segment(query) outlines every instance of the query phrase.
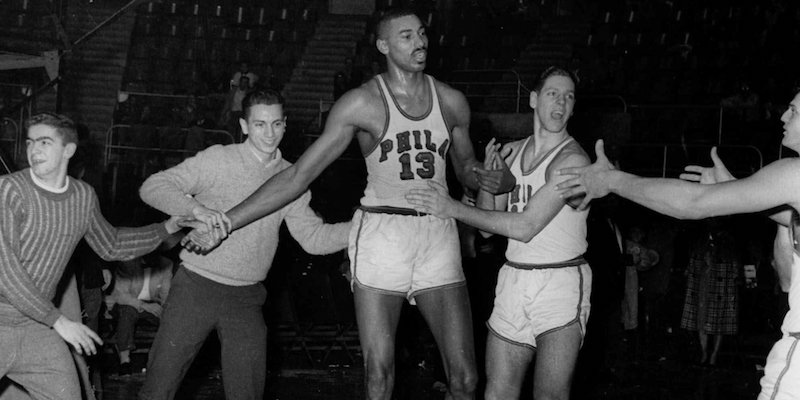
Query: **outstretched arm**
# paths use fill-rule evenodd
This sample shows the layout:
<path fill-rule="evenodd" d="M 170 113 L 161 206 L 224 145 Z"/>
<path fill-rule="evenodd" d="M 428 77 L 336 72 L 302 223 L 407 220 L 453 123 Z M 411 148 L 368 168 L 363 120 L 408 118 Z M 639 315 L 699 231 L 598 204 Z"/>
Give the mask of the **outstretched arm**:
<path fill-rule="evenodd" d="M 497 163 L 496 168 L 486 169 L 483 164 L 477 161 L 469 134 L 470 122 L 470 111 L 468 103 L 465 97 L 462 93 L 447 86 L 443 85 L 439 88 L 442 94 L 445 108 L 445 116 L 452 129 L 451 133 L 452 143 L 449 153 L 456 174 L 462 185 L 472 191 L 483 190 L 493 194 L 499 194 L 509 192 L 515 186 L 515 180 L 505 163 Z"/>
<path fill-rule="evenodd" d="M 560 173 L 572 177 L 557 186 L 563 197 L 570 197 L 582 193 L 587 193 L 581 207 L 586 208 L 590 199 L 602 197 L 612 192 L 660 213 L 683 219 L 699 219 L 714 216 L 761 211 L 786 204 L 796 206 L 800 197 L 800 178 L 796 172 L 800 165 L 800 160 L 781 160 L 769 165 L 750 177 L 716 184 L 705 185 L 688 182 L 679 179 L 657 178 L 644 178 L 614 169 L 604 153 L 602 139 L 596 143 L 597 162 L 587 167 L 561 169 Z"/>
<path fill-rule="evenodd" d="M 232 223 L 232 229 L 237 229 L 276 211 L 301 195 L 321 172 L 345 151 L 354 136 L 355 126 L 352 122 L 352 115 L 359 113 L 360 100 L 352 90 L 339 100 L 331 110 L 323 133 L 303 154 L 296 163 L 272 177 L 247 198 L 226 213 Z"/>
<path fill-rule="evenodd" d="M 528 199 L 523 212 L 512 212 L 485 210 L 465 205 L 452 199 L 446 192 L 444 187 L 433 182 L 429 182 L 431 189 L 421 189 L 411 190 L 406 197 L 415 207 L 419 211 L 433 214 L 442 218 L 453 217 L 484 231 L 502 235 L 519 241 L 528 242 L 544 228 L 566 204 L 565 200 L 561 198 L 555 188 L 559 178 L 555 173 L 556 169 L 571 166 L 587 165 L 589 161 L 585 154 L 581 153 L 569 154 L 554 160 L 552 172 L 548 173 L 547 182 Z"/>

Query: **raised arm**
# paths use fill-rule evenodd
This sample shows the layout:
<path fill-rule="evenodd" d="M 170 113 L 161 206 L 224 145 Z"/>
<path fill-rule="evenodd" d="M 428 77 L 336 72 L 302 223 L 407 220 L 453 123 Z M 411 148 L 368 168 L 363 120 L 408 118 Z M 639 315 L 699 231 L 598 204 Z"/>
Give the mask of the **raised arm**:
<path fill-rule="evenodd" d="M 172 216 L 192 215 L 197 219 L 205 223 L 209 230 L 228 222 L 224 214 L 218 210 L 213 210 L 196 200 L 194 196 L 203 192 L 215 184 L 217 166 L 226 162 L 220 146 L 213 146 L 171 168 L 154 174 L 147 178 L 140 188 L 140 196 L 145 203 L 158 210 Z"/>
<path fill-rule="evenodd" d="M 451 129 L 452 142 L 449 153 L 453 167 L 459 181 L 466 188 L 474 192 L 481 188 L 493 194 L 505 193 L 513 189 L 515 183 L 514 178 L 504 163 L 499 164 L 497 169 L 487 170 L 476 158 L 469 134 L 470 122 L 470 111 L 468 102 L 462 93 L 443 84 L 436 86 L 440 92 L 443 103 L 445 118 Z"/>
<path fill-rule="evenodd" d="M 596 148 L 598 158 L 595 163 L 587 167 L 562 169 L 560 173 L 572 177 L 558 186 L 563 196 L 571 196 L 581 193 L 587 193 L 583 206 L 592 198 L 602 197 L 612 192 L 660 213 L 683 219 L 698 219 L 715 216 L 762 211 L 787 204 L 796 208 L 800 197 L 800 175 L 796 173 L 800 167 L 800 159 L 787 159 L 776 161 L 747 178 L 709 185 L 698 184 L 678 179 L 660 178 L 645 178 L 613 169 L 603 152 L 602 141 L 598 141 Z"/>
<path fill-rule="evenodd" d="M 321 172 L 345 151 L 353 138 L 356 128 L 354 116 L 359 116 L 367 105 L 364 97 L 357 89 L 347 93 L 332 107 L 322 134 L 303 154 L 296 163 L 272 177 L 247 198 L 239 204 L 226 213 L 232 224 L 232 229 L 237 229 L 276 211 L 301 195 Z"/>
<path fill-rule="evenodd" d="M 182 226 L 195 228 L 201 225 L 198 221 L 190 221 L 183 217 L 174 216 L 163 223 L 156 223 L 141 227 L 131 228 L 127 227 L 119 228 L 113 226 L 105 219 L 100 210 L 96 195 L 92 192 L 92 206 L 89 225 L 85 238 L 90 247 L 105 261 L 118 261 L 127 260 L 144 255 L 156 249 L 164 239 L 180 230 Z"/>
<path fill-rule="evenodd" d="M 446 194 L 441 186 L 435 188 L 435 192 L 428 190 L 412 190 L 407 197 L 416 207 L 419 211 L 430 213 L 442 217 L 453 217 L 484 231 L 490 232 L 525 242 L 529 241 L 539 233 L 566 204 L 565 200 L 561 198 L 555 187 L 558 182 L 556 172 L 560 168 L 581 166 L 589 163 L 588 157 L 582 151 L 568 153 L 560 155 L 554 160 L 549 169 L 547 181 L 528 201 L 523 213 L 483 210 L 467 206 L 455 201 Z"/>

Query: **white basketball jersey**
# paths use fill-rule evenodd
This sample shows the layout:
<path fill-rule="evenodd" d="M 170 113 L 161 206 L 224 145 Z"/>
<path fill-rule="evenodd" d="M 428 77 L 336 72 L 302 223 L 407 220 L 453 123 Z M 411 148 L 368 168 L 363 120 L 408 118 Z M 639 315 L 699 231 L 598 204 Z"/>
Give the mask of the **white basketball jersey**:
<path fill-rule="evenodd" d="M 583 254 L 587 250 L 586 231 L 586 225 L 587 211 L 578 211 L 565 204 L 554 218 L 535 236 L 527 243 L 509 238 L 506 253 L 507 260 L 524 264 L 539 264 L 560 262 L 573 259 Z M 523 170 L 523 160 L 524 152 L 531 139 L 530 136 L 522 145 L 510 166 L 510 170 L 514 174 L 517 183 L 514 189 L 508 195 L 507 211 L 520 213 L 524 211 L 530 197 L 546 184 L 546 169 L 560 151 L 575 139 L 569 138 L 551 150 L 539 164 L 531 171 L 526 174 Z"/>
<path fill-rule="evenodd" d="M 789 310 L 786 315 L 781 329 L 785 333 L 793 333 L 800 332 L 800 223 L 797 211 L 793 210 L 790 227 L 791 240 L 793 245 L 790 287 L 788 298 Z"/>
<path fill-rule="evenodd" d="M 368 174 L 366 187 L 360 203 L 365 206 L 387 206 L 413 209 L 404 197 L 410 189 L 419 188 L 428 189 L 427 180 L 434 180 L 446 187 L 446 155 L 451 140 L 450 131 L 444 120 L 433 78 L 425 74 L 430 90 L 429 107 L 426 113 L 418 117 L 410 116 L 403 111 L 381 75 L 375 77 L 378 83 L 387 117 L 385 127 L 378 144 L 364 156 Z"/>

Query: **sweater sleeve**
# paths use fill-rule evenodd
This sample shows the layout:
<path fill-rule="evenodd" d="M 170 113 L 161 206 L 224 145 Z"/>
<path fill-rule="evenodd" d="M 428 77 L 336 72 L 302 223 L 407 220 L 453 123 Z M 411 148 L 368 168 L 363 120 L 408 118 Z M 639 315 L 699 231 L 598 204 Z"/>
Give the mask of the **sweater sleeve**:
<path fill-rule="evenodd" d="M 0 211 L 0 294 L 13 306 L 23 314 L 38 322 L 52 326 L 61 314 L 51 301 L 46 298 L 36 286 L 33 280 L 22 264 L 19 258 L 20 250 L 20 230 L 21 216 L 23 212 L 22 199 L 19 193 L 15 192 L 9 184 L 3 181 L 0 185 Z"/>
<path fill-rule="evenodd" d="M 221 167 L 215 160 L 220 149 L 215 146 L 190 157 L 174 167 L 151 175 L 143 184 L 140 189 L 140 196 L 145 203 L 169 215 L 190 215 L 195 207 L 201 204 L 193 196 L 213 186 L 214 169 Z"/>
<path fill-rule="evenodd" d="M 161 242 L 168 236 L 164 223 L 158 223 L 136 228 L 117 228 L 113 226 L 105 219 L 101 213 L 96 195 L 92 192 L 92 203 L 90 211 L 89 227 L 85 237 L 88 244 L 102 259 L 108 261 L 127 260 L 144 255 L 156 249 Z"/>
<path fill-rule="evenodd" d="M 351 222 L 347 222 L 332 224 L 326 224 L 314 211 L 310 206 L 311 193 L 307 191 L 287 206 L 285 220 L 291 234 L 306 252 L 317 255 L 334 253 L 347 247 Z"/>

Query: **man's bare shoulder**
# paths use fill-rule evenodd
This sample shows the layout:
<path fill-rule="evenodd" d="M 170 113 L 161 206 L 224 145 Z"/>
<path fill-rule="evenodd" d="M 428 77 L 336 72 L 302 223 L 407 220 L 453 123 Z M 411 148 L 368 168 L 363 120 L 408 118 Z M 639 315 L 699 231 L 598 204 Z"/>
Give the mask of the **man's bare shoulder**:
<path fill-rule="evenodd" d="M 460 91 L 443 82 L 439 81 L 434 78 L 433 81 L 437 91 L 440 100 L 442 104 L 443 111 L 447 119 L 448 123 L 459 125 L 465 124 L 469 122 L 470 111 L 468 102 L 465 95 Z"/>
<path fill-rule="evenodd" d="M 360 86 L 350 90 L 343 95 L 333 106 L 332 112 L 343 112 L 351 116 L 354 112 L 358 114 L 365 112 L 369 113 L 379 111 L 383 111 L 384 107 L 384 103 L 376 80 L 369 80 Z"/>
<path fill-rule="evenodd" d="M 547 175 L 549 176 L 559 169 L 564 168 L 585 166 L 591 164 L 591 161 L 588 155 L 577 141 L 572 141 L 564 146 L 564 148 L 559 152 L 548 166 L 547 171 Z"/>

